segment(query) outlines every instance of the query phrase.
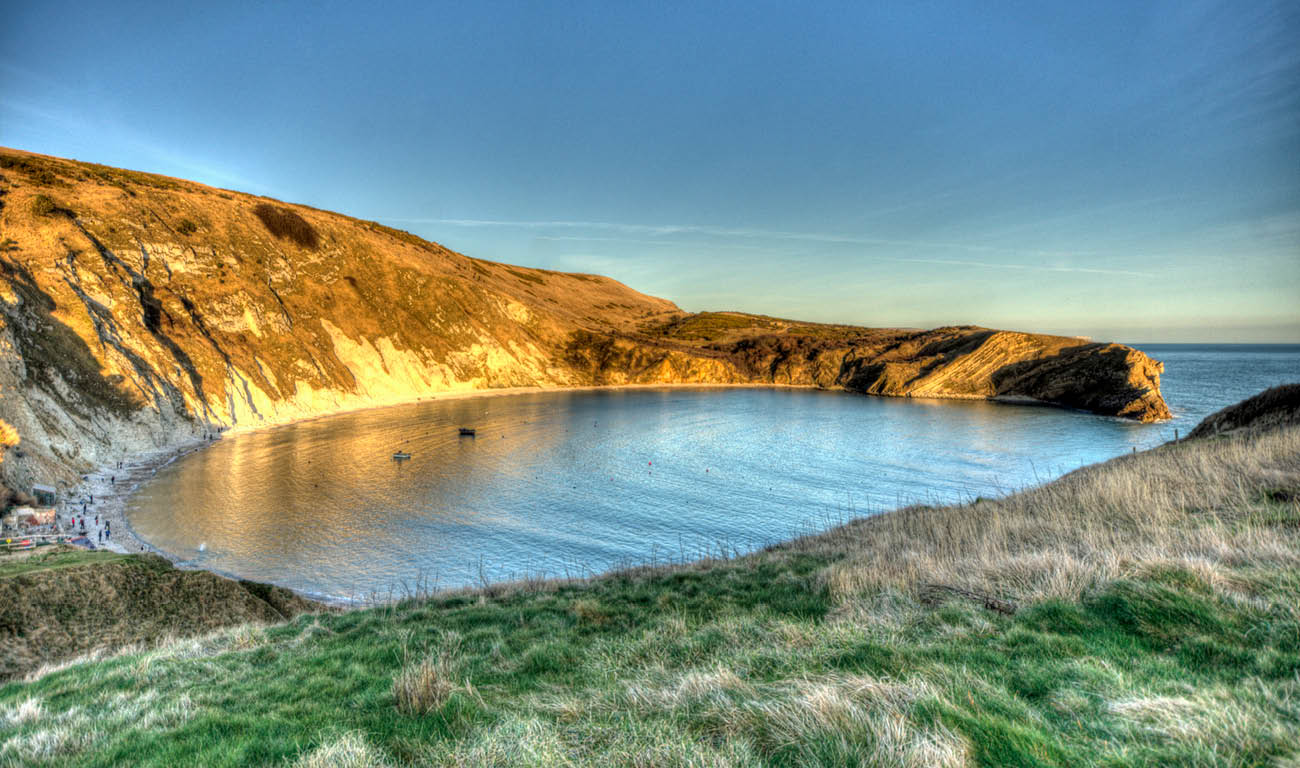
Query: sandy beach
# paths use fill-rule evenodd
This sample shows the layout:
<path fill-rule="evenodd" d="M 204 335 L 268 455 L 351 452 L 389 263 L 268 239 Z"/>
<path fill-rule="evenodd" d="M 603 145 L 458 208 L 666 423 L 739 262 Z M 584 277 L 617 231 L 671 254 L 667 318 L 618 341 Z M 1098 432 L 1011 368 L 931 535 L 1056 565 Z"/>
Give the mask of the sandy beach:
<path fill-rule="evenodd" d="M 59 514 L 62 519 L 68 516 L 87 517 L 93 522 L 98 515 L 99 524 L 84 526 L 98 548 L 121 553 L 136 552 L 153 552 L 175 560 L 170 554 L 155 548 L 135 535 L 125 515 L 126 502 L 135 489 L 148 480 L 161 468 L 181 457 L 211 444 L 209 440 L 195 440 L 176 448 L 143 453 L 132 456 L 119 467 L 115 464 L 100 467 L 84 475 L 81 483 L 69 490 L 67 497 L 60 504 Z M 112 531 L 112 538 L 104 542 L 97 541 L 98 532 L 103 529 L 105 522 Z"/>

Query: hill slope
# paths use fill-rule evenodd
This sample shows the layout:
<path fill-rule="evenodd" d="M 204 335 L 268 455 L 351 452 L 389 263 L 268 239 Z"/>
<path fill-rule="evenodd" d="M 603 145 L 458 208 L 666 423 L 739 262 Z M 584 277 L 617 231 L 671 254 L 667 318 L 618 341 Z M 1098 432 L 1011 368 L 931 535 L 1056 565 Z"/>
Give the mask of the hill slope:
<path fill-rule="evenodd" d="M 228 579 L 209 572 L 176 569 L 164 558 L 154 555 L 120 555 L 62 550 L 24 556 L 16 555 L 0 558 L 0 587 L 6 598 L 0 602 L 0 680 L 30 672 L 44 664 L 98 649 L 115 649 L 135 643 L 151 644 L 165 637 L 196 635 L 236 624 L 277 622 L 324 608 L 280 587 Z"/>
<path fill-rule="evenodd" d="M 266 626 L 250 626 L 85 663 L 0 687 L 0 765 L 587 766 L 1291 766 L 1300 756 L 1300 427 L 1287 426 L 1205 440 L 1187 440 L 1078 470 L 1052 483 L 1001 499 L 947 507 L 914 507 L 870 518 L 742 558 L 629 570 L 582 582 L 507 585 Z"/>
<path fill-rule="evenodd" d="M 1265 430 L 1286 425 L 1300 425 L 1300 382 L 1277 386 L 1208 416 L 1191 431 L 1189 438 L 1198 438 L 1244 430 Z"/>
<path fill-rule="evenodd" d="M 1161 365 L 1130 347 L 971 327 L 913 331 L 820 325 L 733 313 L 691 314 L 604 277 L 537 270 L 478 260 L 372 222 L 165 177 L 0 149 L 0 416 L 11 428 L 0 441 L 11 449 L 0 469 L 8 486 L 25 490 L 34 482 L 73 482 L 79 472 L 132 452 L 174 445 L 220 427 L 281 422 L 353 407 L 398 403 L 443 391 L 502 387 L 645 383 L 779 383 L 841 388 L 873 395 L 1025 398 L 1143 420 L 1169 417 L 1158 388 Z"/>

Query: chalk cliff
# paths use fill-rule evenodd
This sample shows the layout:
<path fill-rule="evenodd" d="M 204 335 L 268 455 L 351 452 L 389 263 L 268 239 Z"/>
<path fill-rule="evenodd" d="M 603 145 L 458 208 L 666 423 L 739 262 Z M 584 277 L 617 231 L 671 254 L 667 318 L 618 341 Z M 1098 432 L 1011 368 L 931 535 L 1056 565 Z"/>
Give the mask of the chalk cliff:
<path fill-rule="evenodd" d="M 0 473 L 9 488 L 74 481 L 77 473 L 133 452 L 175 445 L 224 426 L 269 424 L 356 407 L 399 403 L 440 392 L 521 386 L 544 387 L 640 383 L 762 383 L 795 384 L 893 396 L 1029 399 L 1149 422 L 1170 416 L 1158 388 L 1162 365 L 1130 347 L 967 326 L 921 331 L 813 324 L 737 313 L 689 313 L 605 277 L 538 270 L 475 259 L 374 222 L 150 174 L 4 149 L 0 151 Z"/>

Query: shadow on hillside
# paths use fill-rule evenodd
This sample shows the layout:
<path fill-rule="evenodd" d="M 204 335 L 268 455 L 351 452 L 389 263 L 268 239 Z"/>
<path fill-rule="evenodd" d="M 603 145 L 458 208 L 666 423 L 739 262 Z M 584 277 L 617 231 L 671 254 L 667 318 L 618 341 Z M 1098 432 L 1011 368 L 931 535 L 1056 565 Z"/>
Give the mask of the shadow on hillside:
<path fill-rule="evenodd" d="M 14 303 L 0 300 L 4 312 L 12 320 L 9 324 L 17 350 L 25 365 L 27 381 L 42 381 L 42 390 L 57 399 L 69 411 L 90 418 L 85 406 L 102 408 L 124 417 L 142 407 L 141 398 L 124 386 L 125 378 L 119 375 L 105 376 L 92 350 L 72 328 L 52 315 L 57 306 L 53 298 L 38 287 L 30 270 L 0 255 L 0 272 L 18 298 Z M 68 399 L 66 388 L 53 385 L 53 379 L 60 376 L 81 396 L 79 402 Z"/>
<path fill-rule="evenodd" d="M 1086 343 L 1063 348 L 1053 355 L 1041 358 L 1010 363 L 996 370 L 991 377 L 997 395 L 1027 395 L 1064 406 L 1103 412 L 1117 412 L 1125 406 L 1148 395 L 1152 390 L 1146 387 L 1134 386 L 1130 380 L 1130 369 L 1126 360 L 1128 353 L 1123 347 L 1100 343 Z"/>

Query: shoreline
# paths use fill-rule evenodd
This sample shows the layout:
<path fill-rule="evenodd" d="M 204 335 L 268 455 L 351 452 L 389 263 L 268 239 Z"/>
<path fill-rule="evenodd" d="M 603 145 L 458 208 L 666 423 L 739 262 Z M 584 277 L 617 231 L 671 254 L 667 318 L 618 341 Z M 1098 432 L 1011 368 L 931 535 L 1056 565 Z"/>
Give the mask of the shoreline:
<path fill-rule="evenodd" d="M 226 578 L 239 578 L 234 575 L 196 566 L 182 566 L 185 560 L 150 543 L 135 532 L 126 516 L 127 503 L 131 495 L 162 468 L 183 457 L 229 437 L 285 427 L 350 413 L 408 406 L 428 401 L 516 396 L 528 394 L 582 392 L 629 389 L 722 388 L 818 389 L 809 385 L 746 383 L 667 383 L 655 384 L 595 385 L 576 387 L 524 387 L 438 392 L 401 402 L 357 406 L 274 422 L 216 429 L 216 439 L 194 438 L 172 447 L 133 454 L 124 460 L 121 469 L 114 464 L 102 465 L 82 474 L 82 481 L 67 490 L 67 498 L 59 502 L 59 516 L 99 516 L 99 526 L 86 526 L 93 538 L 107 521 L 113 537 L 107 542 L 96 542 L 96 548 L 123 554 L 154 554 L 164 557 L 175 566 L 210 571 Z M 314 595 L 293 591 L 316 602 L 331 602 Z"/>
<path fill-rule="evenodd" d="M 880 396 L 841 390 L 825 389 L 809 385 L 743 382 L 739 383 L 667 383 L 594 385 L 570 387 L 513 387 L 493 389 L 435 392 L 406 401 L 356 406 L 273 422 L 217 428 L 213 439 L 192 438 L 176 446 L 129 455 L 120 469 L 113 464 L 97 467 L 82 475 L 82 481 L 68 490 L 68 499 L 62 503 L 61 516 L 82 515 L 82 499 L 94 498 L 84 504 L 85 516 L 99 516 L 99 526 L 87 526 L 93 538 L 107 521 L 113 532 L 112 540 L 95 543 L 98 549 L 125 554 L 154 554 L 164 557 L 175 566 L 193 570 L 205 570 L 226 578 L 239 579 L 237 575 L 195 565 L 176 555 L 153 545 L 135 531 L 126 515 L 128 501 L 135 491 L 164 467 L 181 458 L 227 438 L 281 428 L 351 413 L 409 406 L 428 401 L 505 397 L 531 394 L 589 392 L 609 390 L 688 389 L 798 389 L 873 397 Z M 979 402 L 1015 406 L 1026 405 L 1060 407 L 1034 399 L 914 397 L 883 395 L 908 400 Z M 291 590 L 307 599 L 327 604 L 353 605 L 352 601 L 338 601 L 319 595 Z"/>

